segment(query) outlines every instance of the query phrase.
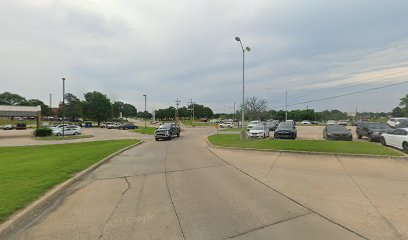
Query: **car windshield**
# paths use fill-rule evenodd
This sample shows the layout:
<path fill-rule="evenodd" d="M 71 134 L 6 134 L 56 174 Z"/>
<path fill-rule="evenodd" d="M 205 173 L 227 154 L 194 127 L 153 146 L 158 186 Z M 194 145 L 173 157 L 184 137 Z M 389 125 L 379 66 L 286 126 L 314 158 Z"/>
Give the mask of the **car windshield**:
<path fill-rule="evenodd" d="M 389 128 L 386 124 L 382 123 L 369 123 L 369 128 L 374 129 L 387 129 Z"/>
<path fill-rule="evenodd" d="M 261 125 L 257 125 L 252 128 L 254 130 L 262 130 L 265 128 Z"/>
<path fill-rule="evenodd" d="M 337 125 L 331 125 L 327 127 L 329 128 L 328 129 L 331 131 L 348 131 L 347 128 L 343 127 L 345 126 Z"/>
<path fill-rule="evenodd" d="M 293 127 L 292 123 L 288 122 L 283 122 L 279 124 L 278 127 L 280 129 L 292 129 Z"/>
<path fill-rule="evenodd" d="M 170 123 L 166 123 L 162 125 L 158 128 L 161 129 L 166 129 L 171 128 L 171 124 Z"/>

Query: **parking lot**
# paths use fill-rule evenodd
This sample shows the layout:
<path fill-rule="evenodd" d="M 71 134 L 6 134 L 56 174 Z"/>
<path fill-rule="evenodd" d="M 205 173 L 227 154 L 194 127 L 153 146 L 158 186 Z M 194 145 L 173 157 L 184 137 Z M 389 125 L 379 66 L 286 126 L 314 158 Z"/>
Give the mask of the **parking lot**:
<path fill-rule="evenodd" d="M 152 136 L 148 135 L 140 134 L 132 132 L 125 130 L 109 129 L 94 127 L 96 128 L 81 128 L 82 135 L 90 135 L 95 136 L 90 138 L 75 139 L 71 140 L 40 140 L 36 139 L 33 135 L 33 129 L 21 130 L 0 130 L 0 146 L 13 146 L 32 145 L 55 144 L 61 144 L 75 142 L 97 141 L 100 140 L 125 139 L 137 138 L 142 140 L 147 139 L 152 139 Z"/>

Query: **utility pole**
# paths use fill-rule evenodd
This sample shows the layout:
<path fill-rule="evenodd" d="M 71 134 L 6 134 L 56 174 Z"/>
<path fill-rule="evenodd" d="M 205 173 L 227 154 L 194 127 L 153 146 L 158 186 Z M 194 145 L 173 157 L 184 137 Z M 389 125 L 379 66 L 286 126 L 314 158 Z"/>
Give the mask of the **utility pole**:
<path fill-rule="evenodd" d="M 51 112 L 52 110 L 52 94 L 49 94 L 49 105 Z M 51 128 L 51 116 L 49 116 L 49 124 Z"/>
<path fill-rule="evenodd" d="M 147 122 L 146 115 L 146 101 L 147 95 L 145 94 L 143 94 L 145 102 L 145 106 L 143 107 L 145 107 L 144 112 L 145 128 L 147 128 L 147 124 L 146 120 Z"/>
<path fill-rule="evenodd" d="M 233 103 L 234 107 L 233 109 L 234 109 L 233 115 L 235 116 L 236 112 L 235 107 L 235 102 Z M 234 118 L 235 120 L 235 117 Z"/>
<path fill-rule="evenodd" d="M 175 123 L 177 126 L 178 120 L 178 107 L 181 101 L 177 98 L 176 101 L 176 106 L 175 119 Z"/>
<path fill-rule="evenodd" d="M 190 102 L 191 107 L 192 108 L 188 109 L 192 111 L 192 127 L 196 126 L 194 124 L 194 104 L 195 104 L 192 100 L 191 98 L 190 101 L 189 104 Z"/>
<path fill-rule="evenodd" d="M 287 120 L 288 109 L 287 108 L 287 91 L 285 91 L 286 106 L 285 109 L 286 107 L 285 114 L 285 120 Z"/>
<path fill-rule="evenodd" d="M 63 113 L 62 122 L 63 120 L 62 125 L 62 135 L 64 138 L 65 132 L 65 125 L 64 127 L 65 119 L 65 78 L 62 78 L 63 84 L 63 96 L 62 111 Z"/>

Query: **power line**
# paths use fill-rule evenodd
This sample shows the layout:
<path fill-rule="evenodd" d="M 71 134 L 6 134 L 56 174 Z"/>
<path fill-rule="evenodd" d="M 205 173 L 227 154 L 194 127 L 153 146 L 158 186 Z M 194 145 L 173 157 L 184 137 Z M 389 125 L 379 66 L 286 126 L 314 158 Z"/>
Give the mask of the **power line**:
<path fill-rule="evenodd" d="M 374 83 L 372 82 L 364 82 L 366 80 L 362 80 L 360 81 L 355 81 L 358 82 L 363 82 L 363 83 L 352 83 L 345 86 L 343 85 L 342 87 L 325 89 L 321 89 L 307 92 L 300 94 L 289 96 L 287 97 L 289 98 L 293 98 L 297 97 L 298 98 L 315 95 L 321 94 L 332 91 L 345 89 L 353 87 L 366 85 Z M 376 77 L 371 79 L 376 79 L 389 76 L 395 75 L 401 73 L 408 72 L 408 70 L 405 70 L 401 71 Z M 280 98 L 276 98 L 268 100 L 269 102 L 284 101 L 285 99 L 285 97 L 278 97 Z M 404 75 L 405 76 L 401 76 L 393 78 L 387 79 L 387 80 L 399 78 L 404 77 L 408 77 Z"/>
<path fill-rule="evenodd" d="M 347 96 L 357 94 L 366 92 L 380 89 L 394 86 L 401 85 L 407 83 L 408 83 L 408 80 L 405 81 L 386 85 L 372 88 L 359 91 L 357 91 L 349 93 L 337 95 L 329 97 L 322 98 L 318 99 L 301 102 L 290 104 L 286 105 L 289 106 L 293 106 L 320 101 Z M 286 106 L 284 105 L 285 106 L 273 107 L 276 109 L 282 108 Z"/>

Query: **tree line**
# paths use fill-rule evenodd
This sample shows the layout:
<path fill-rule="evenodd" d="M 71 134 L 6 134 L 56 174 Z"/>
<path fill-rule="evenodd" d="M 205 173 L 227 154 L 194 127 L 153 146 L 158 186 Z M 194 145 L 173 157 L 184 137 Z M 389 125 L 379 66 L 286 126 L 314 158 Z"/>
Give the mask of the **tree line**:
<path fill-rule="evenodd" d="M 141 114 L 137 112 L 136 107 L 130 104 L 119 101 L 112 102 L 106 95 L 100 92 L 95 91 L 84 94 L 84 100 L 80 100 L 78 97 L 71 93 L 65 93 L 65 103 L 63 108 L 61 103 L 56 114 L 59 118 L 64 116 L 68 118 L 72 121 L 82 118 L 88 120 L 97 121 L 99 125 L 100 122 L 110 120 L 113 118 L 119 118 L 121 113 L 123 118 L 136 117 Z M 51 108 L 39 99 L 27 99 L 20 95 L 8 92 L 0 93 L 0 105 L 29 106 L 36 106 L 40 105 L 42 116 L 48 117 L 56 115 Z"/>
<path fill-rule="evenodd" d="M 204 118 L 208 119 L 213 117 L 215 115 L 214 114 L 211 108 L 198 104 L 190 104 L 190 105 L 179 108 L 178 109 L 178 117 L 181 118 L 191 118 L 192 116 L 192 110 L 194 107 L 194 114 L 195 118 Z M 160 109 L 156 111 L 155 116 L 157 119 L 162 120 L 171 120 L 175 119 L 177 109 L 175 107 L 171 106 L 169 107 L 164 109 Z"/>

